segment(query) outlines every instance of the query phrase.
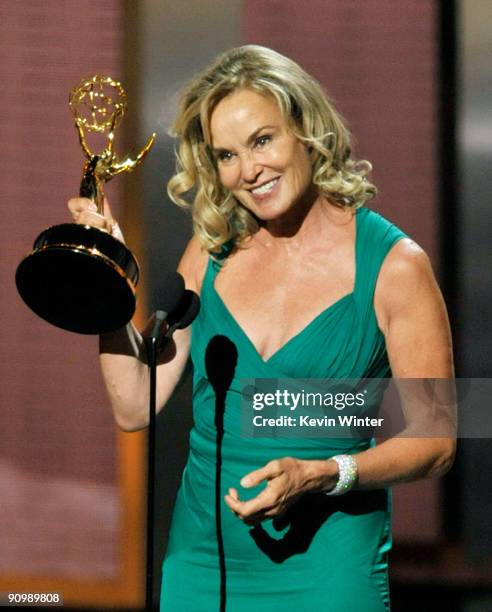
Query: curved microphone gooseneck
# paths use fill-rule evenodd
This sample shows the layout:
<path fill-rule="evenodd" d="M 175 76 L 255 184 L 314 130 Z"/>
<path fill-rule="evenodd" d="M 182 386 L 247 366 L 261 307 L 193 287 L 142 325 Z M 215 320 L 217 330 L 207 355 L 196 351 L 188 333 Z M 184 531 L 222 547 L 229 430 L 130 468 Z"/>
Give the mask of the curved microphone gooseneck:
<path fill-rule="evenodd" d="M 178 329 L 183 329 L 189 326 L 197 316 L 200 309 L 200 298 L 195 292 L 185 289 L 177 308 L 171 312 L 167 320 L 169 327 L 163 338 L 170 339 L 173 333 Z"/>

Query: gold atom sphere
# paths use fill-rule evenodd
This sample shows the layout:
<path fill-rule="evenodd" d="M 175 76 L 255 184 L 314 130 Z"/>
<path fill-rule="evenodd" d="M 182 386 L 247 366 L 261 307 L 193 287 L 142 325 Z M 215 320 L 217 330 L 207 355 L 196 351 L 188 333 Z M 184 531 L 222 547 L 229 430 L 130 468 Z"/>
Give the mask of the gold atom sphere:
<path fill-rule="evenodd" d="M 127 95 L 121 84 L 108 76 L 95 75 L 87 79 L 83 79 L 78 86 L 72 89 L 69 98 L 69 106 L 78 124 L 90 132 L 104 133 L 113 130 L 120 122 L 127 107 Z"/>

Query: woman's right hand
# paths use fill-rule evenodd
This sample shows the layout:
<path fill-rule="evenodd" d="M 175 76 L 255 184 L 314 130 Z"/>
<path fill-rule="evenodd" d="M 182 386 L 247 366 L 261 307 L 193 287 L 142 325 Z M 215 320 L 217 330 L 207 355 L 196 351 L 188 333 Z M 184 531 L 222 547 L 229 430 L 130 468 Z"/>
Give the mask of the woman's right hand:
<path fill-rule="evenodd" d="M 98 214 L 96 204 L 87 198 L 79 197 L 68 200 L 68 207 L 71 213 L 75 223 L 99 228 L 109 233 L 114 237 L 124 243 L 125 242 L 120 227 L 113 217 L 108 200 L 104 197 L 103 209 L 104 207 L 104 214 Z"/>

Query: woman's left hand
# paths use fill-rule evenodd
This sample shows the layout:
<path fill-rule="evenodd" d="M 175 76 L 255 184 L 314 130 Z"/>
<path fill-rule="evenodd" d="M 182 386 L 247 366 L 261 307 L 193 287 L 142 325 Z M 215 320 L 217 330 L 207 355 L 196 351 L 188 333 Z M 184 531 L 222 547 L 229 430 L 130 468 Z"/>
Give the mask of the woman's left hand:
<path fill-rule="evenodd" d="M 247 501 L 240 500 L 236 489 L 230 488 L 228 494 L 224 496 L 225 502 L 236 515 L 247 524 L 254 525 L 264 520 L 280 516 L 304 493 L 330 489 L 336 483 L 338 471 L 336 463 L 331 461 L 303 460 L 289 457 L 269 461 L 265 466 L 246 475 L 242 478 L 240 483 L 242 487 L 247 488 L 254 487 L 266 480 L 268 484 L 257 496 Z"/>

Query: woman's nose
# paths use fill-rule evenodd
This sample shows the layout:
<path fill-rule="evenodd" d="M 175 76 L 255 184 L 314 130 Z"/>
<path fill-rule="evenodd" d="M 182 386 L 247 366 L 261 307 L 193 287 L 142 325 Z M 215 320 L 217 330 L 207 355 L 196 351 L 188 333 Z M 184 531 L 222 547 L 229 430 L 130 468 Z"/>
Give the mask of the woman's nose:
<path fill-rule="evenodd" d="M 253 152 L 249 151 L 244 154 L 241 158 L 241 175 L 243 180 L 248 183 L 254 183 L 258 177 L 262 170 L 262 166 L 255 157 Z"/>

